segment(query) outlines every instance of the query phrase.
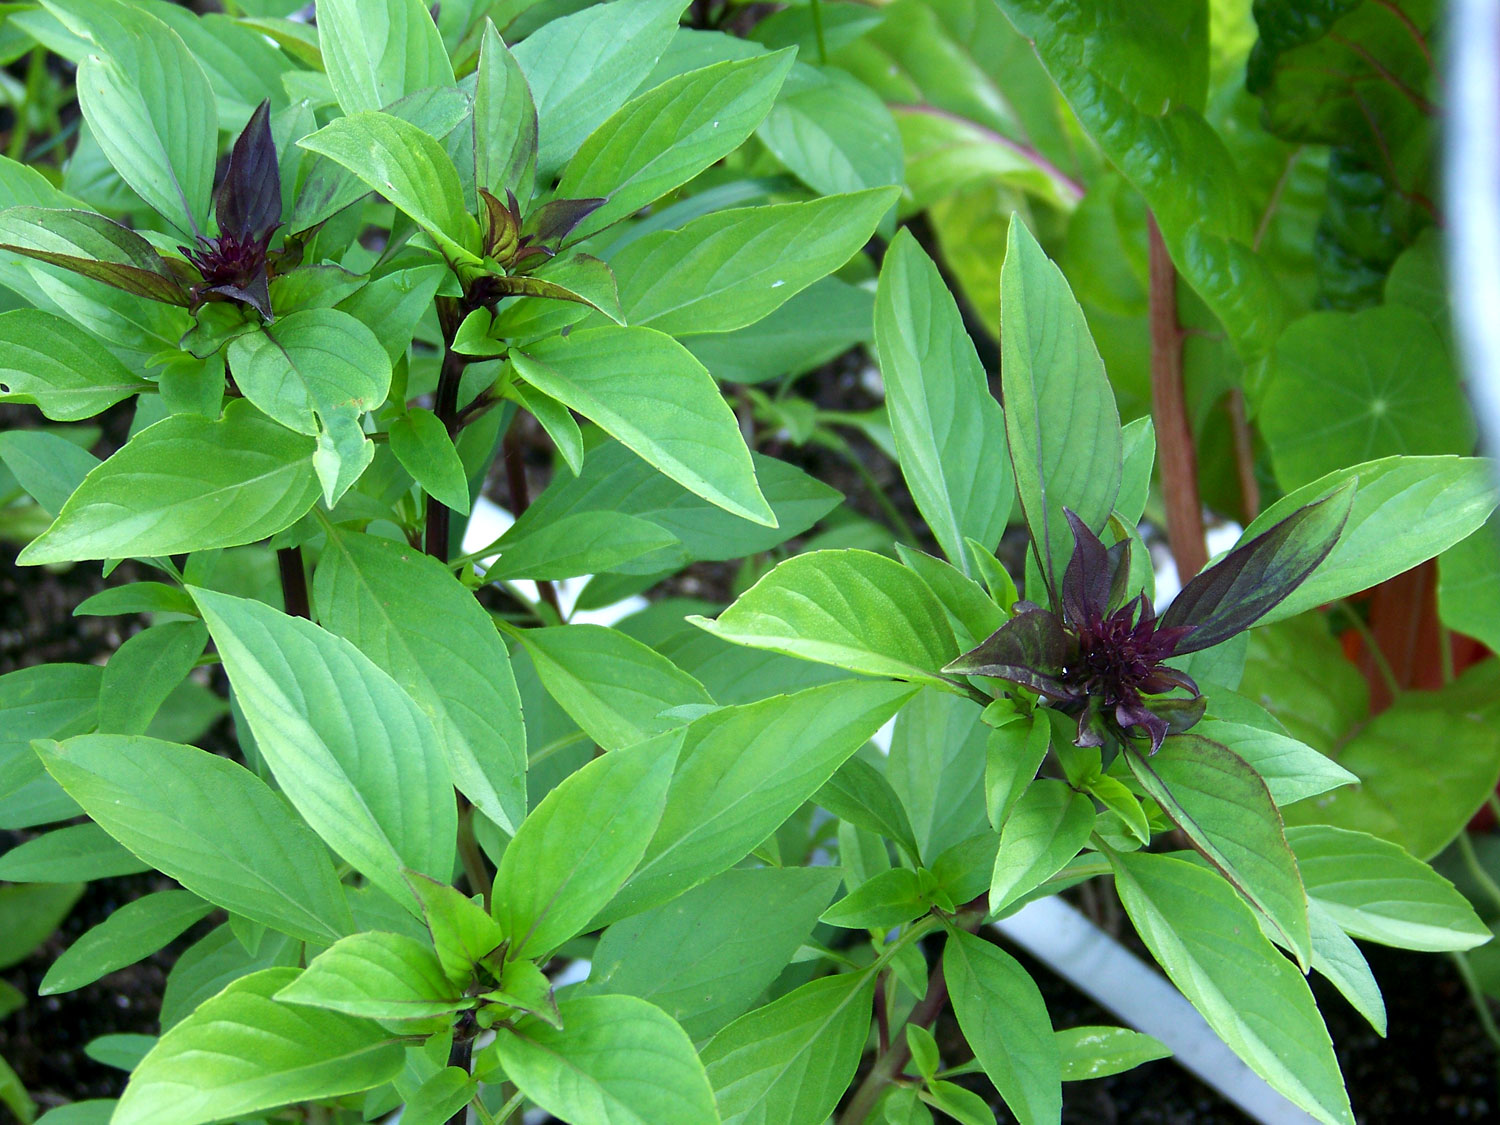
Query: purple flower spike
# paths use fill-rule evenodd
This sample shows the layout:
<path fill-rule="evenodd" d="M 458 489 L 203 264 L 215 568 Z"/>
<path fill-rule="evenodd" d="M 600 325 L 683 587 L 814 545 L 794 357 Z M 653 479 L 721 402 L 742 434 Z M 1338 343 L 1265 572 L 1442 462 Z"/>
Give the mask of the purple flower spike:
<path fill-rule="evenodd" d="M 996 677 L 1038 693 L 1045 704 L 1078 717 L 1077 746 L 1117 746 L 1134 737 L 1146 737 L 1153 754 L 1169 734 L 1185 732 L 1203 716 L 1205 705 L 1191 676 L 1166 664 L 1172 657 L 1211 647 L 1250 627 L 1289 595 L 1326 558 L 1342 532 L 1352 498 L 1346 489 L 1300 509 L 1190 581 L 1160 620 L 1149 602 L 1140 595 L 1122 604 L 1129 576 L 1129 541 L 1108 548 L 1072 511 L 1065 512 L 1074 536 L 1074 547 L 1060 591 L 1061 614 L 1029 605 L 978 646 L 945 667 L 944 672 Z M 1180 688 L 1189 696 L 1167 696 Z"/>

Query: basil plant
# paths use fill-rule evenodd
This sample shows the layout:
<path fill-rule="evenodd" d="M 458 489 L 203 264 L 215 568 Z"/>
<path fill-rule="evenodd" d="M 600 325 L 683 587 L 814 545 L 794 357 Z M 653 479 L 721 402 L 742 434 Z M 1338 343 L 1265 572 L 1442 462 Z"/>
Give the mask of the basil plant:
<path fill-rule="evenodd" d="M 1496 499 L 1477 460 L 1391 458 L 1340 470 L 1285 495 L 1158 615 L 1141 521 L 1154 466 L 1151 422 L 1121 424 L 1103 366 L 1064 277 L 1014 218 L 1002 271 L 1002 379 L 996 398 L 938 270 L 897 218 L 900 140 L 872 92 L 804 50 L 681 25 L 685 0 L 617 0 L 547 19 L 571 6 L 408 0 L 319 0 L 315 26 L 263 14 L 236 19 L 125 0 L 45 0 L 19 24 L 75 63 L 94 180 L 0 162 L 3 400 L 35 405 L 55 426 L 0 437 L 5 466 L 36 505 L 22 564 L 132 566 L 78 613 L 147 617 L 104 665 L 46 664 L 1 677 L 3 807 L 44 831 L 0 860 L 6 878 L 44 882 L 151 869 L 175 883 L 127 905 L 61 954 L 42 989 L 66 993 L 192 933 L 167 980 L 159 1036 L 136 1042 L 121 1098 L 71 1107 L 69 1120 L 133 1125 L 374 1120 L 399 1108 L 403 1125 L 554 1119 L 576 1125 L 915 1125 L 933 1120 L 1059 1122 L 1063 1081 L 1125 1069 L 1168 1052 L 1132 1029 L 1054 1027 L 1035 982 L 995 938 L 991 922 L 1089 880 L 1110 880 L 1142 942 L 1211 1026 L 1268 1083 L 1322 1122 L 1354 1120 L 1307 974 L 1320 973 L 1380 1030 L 1385 1012 L 1354 938 L 1427 950 L 1465 950 L 1490 936 L 1454 887 L 1394 842 L 1320 821 L 1318 797 L 1360 779 L 1290 734 L 1240 685 L 1249 631 L 1365 588 L 1447 548 L 1483 524 Z M 894 452 L 927 534 L 888 553 L 837 544 L 850 526 L 838 492 L 758 446 L 721 387 L 790 337 L 821 331 L 810 351 L 874 339 Z M 668 597 L 608 627 L 575 620 L 700 562 L 759 559 L 732 605 Z M 502 475 L 515 523 L 487 545 L 464 532 L 491 473 Z M 108 411 L 132 417 L 128 441 L 100 462 L 77 424 Z M 1024 567 L 1008 573 L 995 554 L 1012 515 L 1031 532 Z M 203 709 L 232 715 L 233 752 L 205 750 Z M 546 489 L 530 497 L 527 452 L 555 453 Z M 857 161 L 836 127 L 874 106 Z M 858 322 L 848 341 L 832 336 L 835 306 Z"/>

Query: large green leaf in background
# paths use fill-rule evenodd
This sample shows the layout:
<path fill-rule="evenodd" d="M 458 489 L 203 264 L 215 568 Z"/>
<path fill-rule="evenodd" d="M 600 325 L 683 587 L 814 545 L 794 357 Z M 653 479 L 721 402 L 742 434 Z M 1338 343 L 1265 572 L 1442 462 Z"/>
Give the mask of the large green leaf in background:
<path fill-rule="evenodd" d="M 1039 57 L 1088 132 L 1143 197 L 1155 215 L 1176 267 L 1228 330 L 1239 351 L 1252 354 L 1266 350 L 1274 340 L 1284 317 L 1283 298 L 1271 273 L 1252 251 L 1254 217 L 1232 156 L 1203 115 L 1208 77 L 1207 6 L 1200 0 L 1173 0 L 1144 7 L 1125 0 L 1085 0 L 1061 10 L 1047 0 L 999 0 L 1001 9 L 1021 34 L 1032 41 Z"/>
<path fill-rule="evenodd" d="M 117 0 L 48 0 L 46 7 L 72 31 L 96 43 L 101 53 L 88 53 L 79 67 L 77 87 L 82 111 L 111 164 L 130 187 L 185 234 L 207 233 L 209 205 L 216 167 L 218 134 L 215 95 L 202 67 L 177 34 L 149 14 Z"/>
<path fill-rule="evenodd" d="M 401 871 L 406 867 L 445 880 L 452 876 L 457 825 L 451 774 L 431 721 L 399 685 L 349 642 L 301 618 L 287 616 L 261 603 L 197 588 L 193 591 L 255 740 L 282 789 L 310 825 L 343 857 L 396 900 L 416 906 Z"/>
<path fill-rule="evenodd" d="M 583 330 L 530 345 L 511 354 L 518 372 L 533 386 L 594 421 L 672 479 L 725 510 L 765 526 L 775 526 L 776 518 L 755 480 L 753 464 L 735 418 L 708 372 L 673 338 L 652 329 L 611 326 Z"/>
<path fill-rule="evenodd" d="M 1449 548 L 1440 557 L 1438 595 L 1443 624 L 1448 628 L 1476 638 L 1493 650 L 1500 650 L 1500 554 L 1500 521 L 1492 517 L 1486 524 L 1469 537 Z"/>
<path fill-rule="evenodd" d="M 1021 219 L 1013 214 L 1002 278 L 1002 376 L 1006 409 L 1005 424 L 1020 502 L 1033 536 L 1034 549 L 1050 590 L 1057 592 L 1073 545 L 1062 509 L 1070 509 L 1098 535 L 1112 510 L 1121 483 L 1123 442 L 1112 390 L 1082 313 L 1058 267 L 1047 258 Z"/>
<path fill-rule="evenodd" d="M 1434 158 L 1432 140 L 1435 76 L 1429 40 L 1440 25 L 1442 5 L 1432 0 L 1405 0 L 1308 5 L 1289 0 L 1265 0 L 1254 7 L 1260 35 L 1247 64 L 1246 85 L 1262 102 L 1266 129 L 1295 141 L 1337 145 L 1358 152 L 1367 166 L 1378 170 L 1393 186 L 1412 193 L 1426 190 Z"/>
<path fill-rule="evenodd" d="M 318 497 L 318 484 L 314 469 L 314 442 L 283 428 L 243 401 L 230 403 L 219 422 L 188 414 L 174 415 L 144 430 L 93 471 L 63 507 L 55 524 L 23 551 L 19 561 L 38 564 L 113 557 L 154 556 L 250 543 L 280 531 L 305 514 Z"/>
<path fill-rule="evenodd" d="M 963 540 L 970 537 L 992 551 L 1004 530 L 1014 497 L 1014 483 L 1007 448 L 1005 414 L 995 399 L 954 300 L 938 272 L 909 231 L 901 231 L 893 241 L 883 261 L 876 305 L 875 336 L 891 423 L 903 473 L 918 507 L 951 562 L 968 576 L 972 564 Z"/>
<path fill-rule="evenodd" d="M 607 5 L 555 19 L 517 45 L 514 55 L 530 86 L 539 117 L 540 135 L 536 174 L 544 178 L 554 175 L 589 135 L 627 101 L 670 43 L 687 0 L 615 0 Z"/>
<path fill-rule="evenodd" d="M 797 64 L 790 74 L 775 105 L 756 133 L 764 144 L 793 174 L 820 194 L 830 195 L 903 182 L 903 167 L 900 135 L 888 109 L 873 92 L 843 71 Z"/>
<path fill-rule="evenodd" d="M 97 823 L 137 855 L 196 894 L 235 913 L 306 941 L 328 942 L 354 927 L 325 847 L 266 784 L 244 767 L 211 753 L 150 738 L 113 735 L 82 735 L 61 743 L 46 744 L 41 756 L 49 771 Z"/>
<path fill-rule="evenodd" d="M 1409 692 L 1365 724 L 1348 730 L 1333 754 L 1339 764 L 1359 776 L 1361 784 L 1300 802 L 1284 810 L 1289 825 L 1327 824 L 1371 834 L 1393 842 L 1420 859 L 1429 859 L 1448 844 L 1482 805 L 1500 777 L 1500 730 L 1496 726 L 1500 688 L 1493 661 L 1473 666 L 1453 684 L 1438 692 Z"/>
<path fill-rule="evenodd" d="M 317 12 L 319 43 L 328 77 L 340 107 L 348 115 L 364 110 L 380 110 L 402 96 L 430 87 L 453 84 L 453 69 L 432 17 L 421 0 L 322 0 Z"/>
<path fill-rule="evenodd" d="M 1203 867 L 1172 857 L 1143 853 L 1110 855 L 1118 892 L 1135 928 L 1159 964 L 1220 1037 L 1269 1084 L 1326 1125 L 1353 1125 L 1353 1118 L 1329 1037 L 1307 983 L 1295 967 L 1263 937 L 1252 911 L 1219 875 Z"/>
<path fill-rule="evenodd" d="M 285 1104 L 363 1091 L 388 1081 L 400 1071 L 406 1052 L 399 1035 L 372 1021 L 325 1010 L 276 1002 L 272 997 L 299 976 L 298 969 L 274 967 L 238 979 L 161 1037 L 135 1070 L 111 1120 L 118 1125 L 195 1125 L 253 1114 Z"/>
<path fill-rule="evenodd" d="M 323 625 L 349 640 L 400 684 L 432 719 L 458 789 L 502 828 L 512 833 L 526 813 L 526 743 L 520 703 L 507 649 L 487 614 L 445 566 L 403 544 L 332 528 L 318 563 L 313 585 L 314 600 Z"/>
<path fill-rule="evenodd" d="M 1292 323 L 1276 343 L 1255 420 L 1270 450 L 1279 484 L 1291 490 L 1346 466 L 1398 454 L 1425 455 L 1468 453 L 1473 448 L 1474 432 L 1467 405 L 1455 379 L 1446 343 L 1426 318 L 1407 306 L 1387 305 L 1352 313 L 1321 312 Z"/>

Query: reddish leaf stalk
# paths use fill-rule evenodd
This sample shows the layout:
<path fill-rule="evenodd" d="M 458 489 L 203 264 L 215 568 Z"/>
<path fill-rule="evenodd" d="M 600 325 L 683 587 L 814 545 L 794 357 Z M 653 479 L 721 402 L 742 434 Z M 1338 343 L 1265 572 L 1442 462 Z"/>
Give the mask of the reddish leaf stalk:
<path fill-rule="evenodd" d="M 1244 395 L 1240 388 L 1234 388 L 1229 393 L 1227 401 L 1234 447 L 1236 470 L 1241 493 L 1242 518 L 1247 526 L 1258 516 L 1261 508 L 1261 496 L 1258 482 L 1255 475 L 1253 440 L 1246 413 Z"/>
<path fill-rule="evenodd" d="M 1149 245 L 1149 313 L 1151 340 L 1152 413 L 1158 441 L 1160 471 L 1165 501 L 1168 540 L 1181 583 L 1186 582 L 1208 562 L 1200 497 L 1198 491 L 1196 450 L 1186 407 L 1182 370 L 1183 332 L 1178 319 L 1176 296 L 1176 273 L 1153 215 L 1148 217 Z"/>
<path fill-rule="evenodd" d="M 311 606 L 301 546 L 277 549 L 277 560 L 283 596 L 284 609 L 287 614 L 311 620 Z"/>
<path fill-rule="evenodd" d="M 512 508 L 512 515 L 518 520 L 530 505 L 529 488 L 526 476 L 523 451 L 520 441 L 519 423 L 521 415 L 517 414 L 511 423 L 503 440 L 503 456 Z M 536 583 L 540 597 L 561 617 L 560 605 L 554 584 L 550 580 L 540 579 Z"/>
<path fill-rule="evenodd" d="M 448 348 L 445 352 L 434 402 L 434 413 L 445 426 L 450 437 L 455 436 L 458 411 L 457 400 L 465 364 L 464 357 Z M 446 564 L 449 558 L 451 531 L 451 511 L 444 503 L 429 495 L 427 501 L 427 512 L 425 550 L 427 554 Z"/>
<path fill-rule="evenodd" d="M 884 1090 L 901 1072 L 911 1057 L 910 1046 L 904 1030 L 893 1037 L 887 1050 L 881 1053 L 856 1091 L 847 1108 L 839 1119 L 840 1125 L 862 1125 L 870 1115 Z M 936 1021 L 948 999 L 948 990 L 940 963 L 932 970 L 925 995 L 913 1009 L 906 1023 L 928 1028 Z"/>

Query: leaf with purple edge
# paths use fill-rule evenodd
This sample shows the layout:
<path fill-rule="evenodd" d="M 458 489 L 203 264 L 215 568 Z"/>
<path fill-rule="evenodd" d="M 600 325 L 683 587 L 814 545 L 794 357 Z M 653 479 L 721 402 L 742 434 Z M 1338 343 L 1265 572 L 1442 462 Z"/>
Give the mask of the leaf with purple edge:
<path fill-rule="evenodd" d="M 1251 767 L 1226 747 L 1201 736 L 1188 734 L 1169 737 L 1155 756 L 1148 758 L 1135 751 L 1126 756 L 1138 782 L 1203 855 L 1260 910 L 1305 971 L 1310 962 L 1311 946 L 1306 895 L 1297 863 L 1285 839 L 1281 817 L 1264 782 Z"/>
<path fill-rule="evenodd" d="M 263 235 L 278 226 L 281 220 L 282 202 L 280 171 L 269 122 L 269 101 L 263 101 L 255 110 L 232 148 L 226 173 L 216 197 L 215 216 L 221 232 L 233 232 L 243 235 Z"/>
<path fill-rule="evenodd" d="M 1071 698 L 1072 694 L 1061 679 L 1071 646 L 1070 640 L 1057 616 L 1042 610 L 1029 610 L 1014 617 L 978 646 L 947 665 L 942 671 L 953 674 L 990 676 L 1020 684 L 1048 696 L 1059 699 Z"/>
<path fill-rule="evenodd" d="M 1210 648 L 1247 629 L 1284 600 L 1317 568 L 1337 543 L 1350 511 L 1355 489 L 1348 483 L 1324 498 L 1303 507 L 1194 577 L 1180 592 L 1160 619 L 1162 628 L 1192 626 L 1193 631 L 1176 644 L 1178 655 Z"/>
<path fill-rule="evenodd" d="M 1107 611 L 1113 590 L 1115 576 L 1121 553 L 1112 554 L 1087 525 L 1070 509 L 1064 508 L 1064 514 L 1074 536 L 1074 549 L 1065 569 L 1062 592 L 1062 606 L 1065 619 L 1074 625 L 1101 619 Z"/>
<path fill-rule="evenodd" d="M 20 206 L 0 211 L 0 248 L 67 269 L 145 298 L 184 307 L 190 303 L 187 292 L 149 242 L 131 230 L 104 217 L 86 211 Z"/>

